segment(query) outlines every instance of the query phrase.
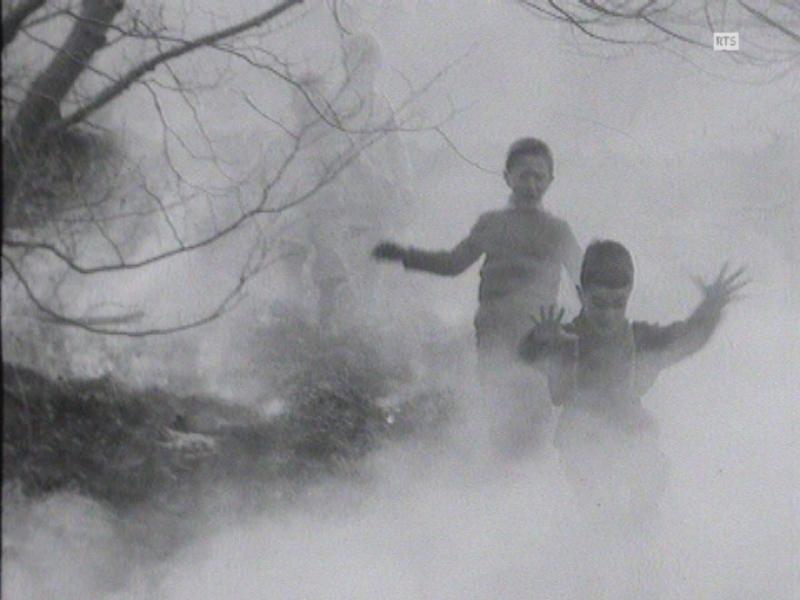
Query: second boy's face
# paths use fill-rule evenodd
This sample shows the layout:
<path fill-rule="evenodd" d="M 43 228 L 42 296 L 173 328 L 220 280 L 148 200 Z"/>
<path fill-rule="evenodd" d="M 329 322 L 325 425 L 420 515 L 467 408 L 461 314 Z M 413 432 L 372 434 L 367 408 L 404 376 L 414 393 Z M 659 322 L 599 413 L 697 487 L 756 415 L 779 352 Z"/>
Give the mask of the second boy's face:
<path fill-rule="evenodd" d="M 552 179 L 549 160 L 544 155 L 522 155 L 513 160 L 511 166 L 505 175 L 506 181 L 513 191 L 516 199 L 534 205 L 540 202 Z"/>
<path fill-rule="evenodd" d="M 590 286 L 578 289 L 584 316 L 593 326 L 602 331 L 612 331 L 625 322 L 627 305 L 631 290 L 630 286 L 623 288 L 609 288 L 601 286 Z"/>

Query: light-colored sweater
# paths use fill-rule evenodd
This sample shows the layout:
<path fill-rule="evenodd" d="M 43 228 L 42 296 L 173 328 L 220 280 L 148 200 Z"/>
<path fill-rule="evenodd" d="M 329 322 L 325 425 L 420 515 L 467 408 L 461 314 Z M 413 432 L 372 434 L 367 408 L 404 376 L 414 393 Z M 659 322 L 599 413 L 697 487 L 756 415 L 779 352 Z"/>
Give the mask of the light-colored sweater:
<path fill-rule="evenodd" d="M 527 288 L 531 288 L 543 304 L 556 302 L 562 265 L 574 281 L 578 281 L 582 254 L 579 245 L 567 223 L 542 209 L 516 206 L 512 201 L 507 208 L 482 214 L 467 237 L 449 251 L 431 251 L 409 248 L 403 261 L 405 268 L 452 276 L 462 273 L 485 254 L 485 258 L 480 274 L 481 278 L 479 297 L 481 303 L 501 298 Z"/>

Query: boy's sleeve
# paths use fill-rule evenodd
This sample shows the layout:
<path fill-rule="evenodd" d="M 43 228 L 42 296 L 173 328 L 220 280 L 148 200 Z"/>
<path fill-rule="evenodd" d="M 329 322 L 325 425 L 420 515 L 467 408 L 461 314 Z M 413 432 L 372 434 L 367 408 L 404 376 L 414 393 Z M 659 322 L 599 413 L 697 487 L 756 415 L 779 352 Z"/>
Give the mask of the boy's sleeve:
<path fill-rule="evenodd" d="M 560 249 L 561 261 L 573 283 L 577 285 L 580 283 L 580 272 L 583 252 L 569 225 L 565 221 L 560 239 Z"/>
<path fill-rule="evenodd" d="M 661 326 L 644 323 L 637 323 L 636 335 L 638 348 L 661 369 L 672 365 L 700 350 L 709 341 L 721 318 L 721 307 L 705 300 L 695 310 L 688 319 L 676 322 L 667 326 Z"/>
<path fill-rule="evenodd" d="M 478 260 L 484 251 L 482 241 L 486 227 L 485 216 L 482 216 L 471 230 L 469 235 L 451 250 L 447 251 L 427 251 L 411 247 L 406 249 L 406 253 L 403 262 L 404 268 L 423 271 L 441 275 L 454 276 L 463 272 Z"/>

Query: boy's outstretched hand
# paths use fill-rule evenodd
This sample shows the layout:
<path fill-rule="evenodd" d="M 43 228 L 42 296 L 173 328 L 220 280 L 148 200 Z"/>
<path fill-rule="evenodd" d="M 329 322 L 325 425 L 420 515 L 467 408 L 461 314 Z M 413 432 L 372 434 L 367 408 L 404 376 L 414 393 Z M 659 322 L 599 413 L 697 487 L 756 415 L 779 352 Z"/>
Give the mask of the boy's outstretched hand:
<path fill-rule="evenodd" d="M 539 341 L 545 343 L 551 342 L 557 340 L 562 334 L 561 328 L 565 310 L 563 307 L 556 313 L 556 305 L 550 305 L 546 308 L 541 305 L 538 319 L 532 315 L 534 326 L 532 334 Z"/>
<path fill-rule="evenodd" d="M 373 258 L 378 260 L 401 261 L 404 259 L 406 252 L 404 248 L 392 242 L 380 242 L 373 250 L 371 254 Z"/>
<path fill-rule="evenodd" d="M 713 282 L 708 283 L 696 276 L 692 278 L 693 282 L 700 288 L 704 295 L 704 299 L 703 303 L 718 309 L 722 309 L 726 305 L 731 302 L 741 299 L 741 295 L 737 293 L 750 283 L 750 279 L 742 279 L 745 272 L 745 268 L 741 267 L 731 274 L 728 274 L 730 264 L 726 262 Z"/>
<path fill-rule="evenodd" d="M 557 311 L 556 305 L 551 305 L 546 308 L 544 306 L 540 307 L 539 317 L 531 315 L 534 324 L 533 328 L 521 342 L 518 349 L 520 356 L 528 362 L 534 362 L 558 352 L 564 348 L 563 344 L 573 342 L 576 337 L 563 331 L 562 322 L 565 312 L 563 308 Z"/>

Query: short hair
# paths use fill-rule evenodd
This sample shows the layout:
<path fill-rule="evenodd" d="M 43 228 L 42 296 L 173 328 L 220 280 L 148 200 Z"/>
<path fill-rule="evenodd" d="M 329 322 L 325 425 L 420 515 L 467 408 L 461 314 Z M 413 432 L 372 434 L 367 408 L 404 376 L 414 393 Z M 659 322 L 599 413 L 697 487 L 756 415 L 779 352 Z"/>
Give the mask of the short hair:
<path fill-rule="evenodd" d="M 616 289 L 627 287 L 633 284 L 634 274 L 634 266 L 632 256 L 625 246 L 614 240 L 595 240 L 587 247 L 582 262 L 580 277 L 580 283 L 583 288 L 592 285 L 601 286 Z"/>
<path fill-rule="evenodd" d="M 506 157 L 505 166 L 506 172 L 510 169 L 516 159 L 525 155 L 533 155 L 544 156 L 548 162 L 550 169 L 551 175 L 553 175 L 554 169 L 554 160 L 550 149 L 545 142 L 533 137 L 525 137 L 517 140 L 510 146 Z"/>

